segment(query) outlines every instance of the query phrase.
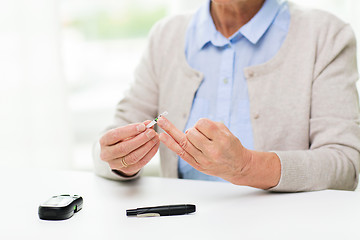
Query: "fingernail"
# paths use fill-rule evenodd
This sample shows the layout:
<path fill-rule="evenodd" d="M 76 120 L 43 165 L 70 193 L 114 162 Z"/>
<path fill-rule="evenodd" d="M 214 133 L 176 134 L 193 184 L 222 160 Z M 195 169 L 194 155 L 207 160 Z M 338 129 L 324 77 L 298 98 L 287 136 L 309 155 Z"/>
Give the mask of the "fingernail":
<path fill-rule="evenodd" d="M 158 124 L 163 125 L 164 125 L 165 121 L 162 117 L 160 117 L 157 122 Z"/>
<path fill-rule="evenodd" d="M 136 127 L 138 132 L 143 132 L 145 129 L 145 125 L 143 124 L 138 124 L 140 125 L 136 125 L 138 126 Z"/>

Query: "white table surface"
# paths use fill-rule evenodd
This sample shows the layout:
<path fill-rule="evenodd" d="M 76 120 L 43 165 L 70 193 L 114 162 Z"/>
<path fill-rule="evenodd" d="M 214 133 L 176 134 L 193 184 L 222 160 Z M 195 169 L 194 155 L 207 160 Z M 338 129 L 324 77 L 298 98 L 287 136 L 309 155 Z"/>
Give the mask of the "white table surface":
<path fill-rule="evenodd" d="M 336 191 L 331 190 L 306 193 L 291 193 L 279 194 L 251 188 L 237 186 L 227 183 L 196 181 L 148 177 L 132 182 L 122 183 L 100 178 L 89 172 L 34 170 L 0 169 L 1 198 L 0 227 L 0 239 L 191 239 L 360 239 L 360 192 Z M 45 221 L 38 218 L 38 205 L 52 196 L 59 194 L 78 194 L 84 198 L 84 208 L 67 221 Z M 141 207 L 185 203 L 196 204 L 197 210 L 195 214 L 179 216 L 144 218 L 126 217 L 126 209 Z"/>

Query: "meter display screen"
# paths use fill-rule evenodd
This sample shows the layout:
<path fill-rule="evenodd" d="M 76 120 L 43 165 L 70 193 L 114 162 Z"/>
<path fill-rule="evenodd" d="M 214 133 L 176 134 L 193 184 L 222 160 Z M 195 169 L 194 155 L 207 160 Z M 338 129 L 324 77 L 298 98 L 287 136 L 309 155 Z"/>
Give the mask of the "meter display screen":
<path fill-rule="evenodd" d="M 72 197 L 68 196 L 54 196 L 42 204 L 42 206 L 49 207 L 63 207 L 69 205 L 74 199 Z"/>

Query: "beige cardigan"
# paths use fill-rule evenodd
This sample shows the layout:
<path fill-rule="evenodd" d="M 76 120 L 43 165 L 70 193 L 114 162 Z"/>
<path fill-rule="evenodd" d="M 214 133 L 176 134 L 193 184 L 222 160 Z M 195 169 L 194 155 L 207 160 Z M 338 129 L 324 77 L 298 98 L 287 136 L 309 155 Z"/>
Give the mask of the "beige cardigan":
<path fill-rule="evenodd" d="M 253 131 L 255 151 L 274 151 L 281 159 L 281 178 L 279 183 L 272 191 L 305 191 L 327 189 L 355 189 L 357 185 L 360 161 L 360 137 L 358 97 L 355 83 L 358 77 L 356 63 L 356 45 L 354 35 L 349 26 L 330 14 L 317 10 L 306 10 L 290 3 L 291 20 L 288 35 L 276 56 L 264 64 L 245 68 L 244 73 L 247 81 L 250 101 L 250 113 Z M 135 80 L 130 90 L 117 106 L 115 122 L 110 128 L 154 118 L 159 112 L 169 111 L 168 119 L 174 123 L 178 129 L 183 130 L 189 115 L 194 95 L 203 77 L 201 73 L 190 68 L 185 59 L 184 51 L 186 30 L 192 15 L 188 14 L 164 19 L 156 24 L 151 32 L 147 48 L 135 72 Z M 177 156 L 161 143 L 160 149 L 162 176 L 176 178 L 178 174 Z M 97 144 L 94 150 L 95 172 L 101 176 L 114 179 L 124 179 L 111 172 L 107 164 L 99 160 L 99 149 Z"/>

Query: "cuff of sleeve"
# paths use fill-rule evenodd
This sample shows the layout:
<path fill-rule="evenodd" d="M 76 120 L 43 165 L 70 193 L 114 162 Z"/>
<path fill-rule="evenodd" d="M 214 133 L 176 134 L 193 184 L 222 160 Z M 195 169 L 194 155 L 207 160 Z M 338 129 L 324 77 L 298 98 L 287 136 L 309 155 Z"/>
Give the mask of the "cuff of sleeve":
<path fill-rule="evenodd" d="M 117 175 L 119 177 L 120 177 L 121 180 L 126 180 L 124 181 L 131 180 L 138 178 L 140 176 L 140 172 L 143 170 L 141 170 L 134 175 L 132 176 L 125 176 L 119 171 L 114 169 L 110 170 Z"/>
<path fill-rule="evenodd" d="M 279 157 L 281 165 L 281 176 L 278 185 L 267 190 L 270 191 L 283 192 L 291 192 L 306 191 L 310 189 L 306 189 L 308 178 L 304 170 L 303 161 L 298 161 L 298 159 L 295 159 L 296 153 L 289 151 L 272 151 Z"/>

